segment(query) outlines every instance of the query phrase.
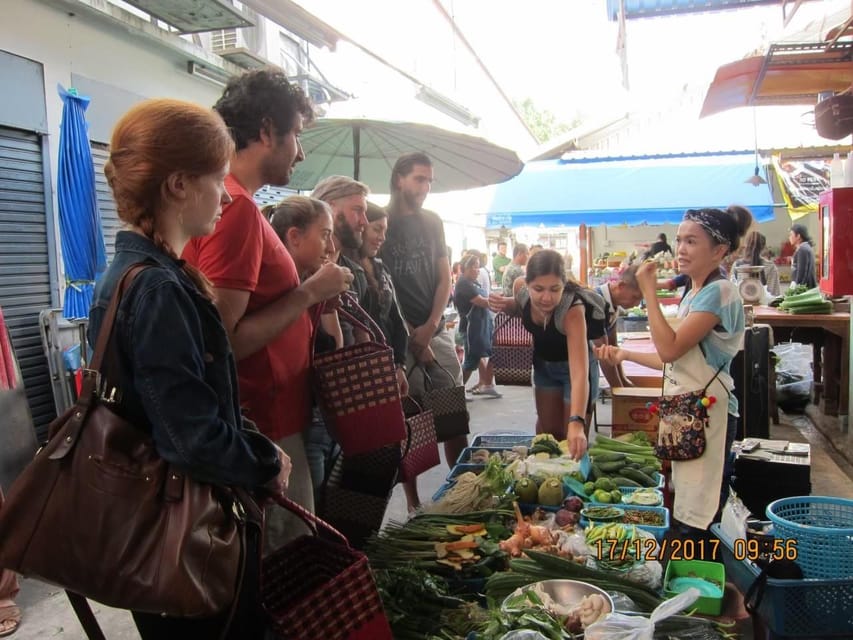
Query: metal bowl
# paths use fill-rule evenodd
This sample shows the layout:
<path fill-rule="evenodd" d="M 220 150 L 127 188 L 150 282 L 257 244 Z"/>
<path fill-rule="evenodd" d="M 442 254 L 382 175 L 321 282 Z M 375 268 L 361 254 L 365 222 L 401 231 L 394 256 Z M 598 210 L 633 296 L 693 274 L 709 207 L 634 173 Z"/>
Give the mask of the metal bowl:
<path fill-rule="evenodd" d="M 586 596 L 596 594 L 603 596 L 609 607 L 611 613 L 614 609 L 613 600 L 607 593 L 598 587 L 585 582 L 567 579 L 552 579 L 529 584 L 516 590 L 502 602 L 502 610 L 507 611 L 507 601 L 523 592 L 540 586 L 542 591 L 547 594 L 557 603 L 564 606 L 572 606 L 578 603 Z"/>

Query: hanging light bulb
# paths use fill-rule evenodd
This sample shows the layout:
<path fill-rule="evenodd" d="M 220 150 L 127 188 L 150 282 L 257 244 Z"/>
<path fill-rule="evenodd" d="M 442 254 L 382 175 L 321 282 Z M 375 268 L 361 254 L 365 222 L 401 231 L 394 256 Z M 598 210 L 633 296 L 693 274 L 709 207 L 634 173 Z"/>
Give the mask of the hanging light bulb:
<path fill-rule="evenodd" d="M 767 184 L 767 182 L 760 174 L 757 134 L 757 125 L 756 110 L 753 106 L 753 118 L 754 140 L 755 162 L 754 174 L 744 181 L 746 183 L 751 184 L 756 187 L 762 184 Z"/>
<path fill-rule="evenodd" d="M 745 182 L 757 187 L 762 184 L 766 184 L 767 182 L 764 178 L 760 176 L 760 170 L 756 157 L 756 165 L 754 171 L 754 175 L 743 182 Z"/>

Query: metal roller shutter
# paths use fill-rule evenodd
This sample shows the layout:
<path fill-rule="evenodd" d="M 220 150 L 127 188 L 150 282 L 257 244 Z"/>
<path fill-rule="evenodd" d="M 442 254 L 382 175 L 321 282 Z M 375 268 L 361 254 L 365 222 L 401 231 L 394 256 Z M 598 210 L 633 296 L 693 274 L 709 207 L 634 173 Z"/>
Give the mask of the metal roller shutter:
<path fill-rule="evenodd" d="M 108 145 L 100 143 L 92 143 L 91 147 L 95 176 L 96 189 L 108 264 L 113 258 L 115 247 L 115 238 L 117 231 L 121 228 L 123 223 L 119 220 L 114 200 L 103 170 L 109 155 Z"/>
<path fill-rule="evenodd" d="M 55 410 L 49 371 L 42 345 L 39 327 L 39 312 L 51 306 L 51 292 L 44 175 L 41 141 L 36 134 L 0 127 L 0 302 L 16 355 L 21 367 L 28 400 L 37 432 L 41 435 L 55 415 Z"/>

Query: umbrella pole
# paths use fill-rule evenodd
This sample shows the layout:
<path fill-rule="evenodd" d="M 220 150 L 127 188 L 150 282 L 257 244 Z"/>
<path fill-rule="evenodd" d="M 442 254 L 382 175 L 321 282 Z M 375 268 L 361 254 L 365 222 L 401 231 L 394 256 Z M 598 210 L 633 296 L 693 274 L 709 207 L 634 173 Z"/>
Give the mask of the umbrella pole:
<path fill-rule="evenodd" d="M 353 130 L 353 180 L 359 180 L 360 166 L 360 127 L 354 125 Z"/>

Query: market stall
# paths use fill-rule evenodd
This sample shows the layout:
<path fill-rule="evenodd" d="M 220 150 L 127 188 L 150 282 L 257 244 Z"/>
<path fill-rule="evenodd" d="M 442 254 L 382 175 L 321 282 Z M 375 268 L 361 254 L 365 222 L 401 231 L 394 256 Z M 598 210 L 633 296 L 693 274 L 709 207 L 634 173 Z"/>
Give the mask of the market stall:
<path fill-rule="evenodd" d="M 742 598 L 761 573 L 761 565 L 775 558 L 796 560 L 798 542 L 808 547 L 817 528 L 830 527 L 835 538 L 853 535 L 853 501 L 818 497 L 777 500 L 767 510 L 779 532 L 774 540 L 766 524 L 730 517 L 724 532 L 706 546 L 673 535 L 663 497 L 665 480 L 646 434 L 631 431 L 614 439 L 597 434 L 586 458 L 575 462 L 568 457 L 565 443 L 546 435 L 488 433 L 479 435 L 463 453 L 430 503 L 405 523 L 392 523 L 368 542 L 367 550 L 395 638 L 436 640 L 617 638 L 621 632 L 638 633 L 624 638 L 660 638 L 694 640 L 739 637 L 744 626 Z M 765 626 L 772 634 L 793 631 L 792 637 L 848 637 L 853 621 L 850 605 L 853 583 L 849 577 L 853 551 L 845 549 L 831 562 L 814 558 L 804 564 L 805 578 L 790 581 L 768 580 L 765 602 L 754 602 L 756 629 Z M 809 504 L 804 515 L 780 503 Z M 809 616 L 820 613 L 820 622 L 808 623 Z M 744 530 L 732 534 L 739 522 Z M 792 603 L 804 594 L 806 602 Z"/>

